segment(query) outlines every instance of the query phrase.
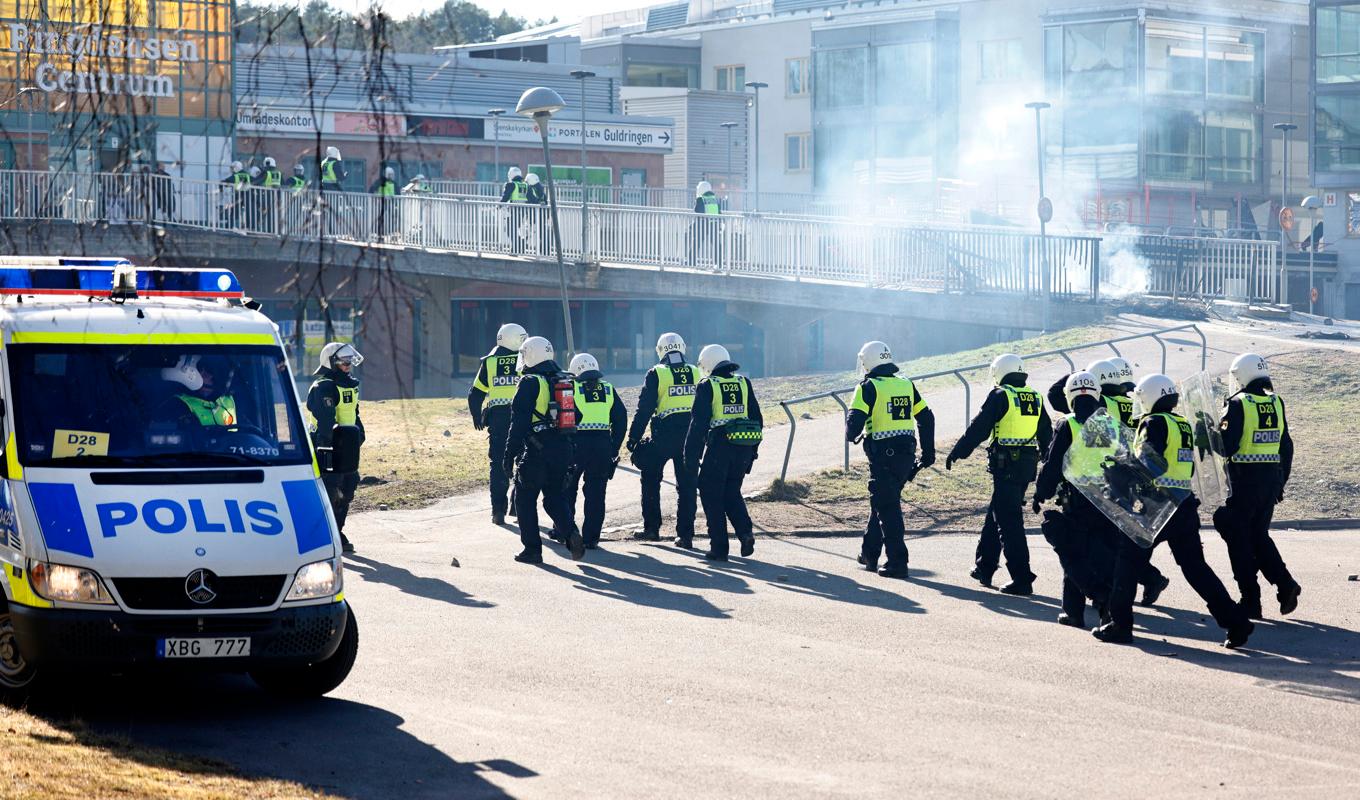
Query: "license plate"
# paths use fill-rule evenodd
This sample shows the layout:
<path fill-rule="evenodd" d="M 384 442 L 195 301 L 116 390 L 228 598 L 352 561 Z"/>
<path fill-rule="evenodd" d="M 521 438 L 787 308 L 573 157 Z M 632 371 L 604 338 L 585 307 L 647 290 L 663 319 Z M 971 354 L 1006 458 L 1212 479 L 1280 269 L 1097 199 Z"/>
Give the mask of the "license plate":
<path fill-rule="evenodd" d="M 157 640 L 157 657 L 166 659 L 179 658 L 208 658 L 241 657 L 250 656 L 250 637 L 215 637 L 213 638 L 166 638 Z"/>

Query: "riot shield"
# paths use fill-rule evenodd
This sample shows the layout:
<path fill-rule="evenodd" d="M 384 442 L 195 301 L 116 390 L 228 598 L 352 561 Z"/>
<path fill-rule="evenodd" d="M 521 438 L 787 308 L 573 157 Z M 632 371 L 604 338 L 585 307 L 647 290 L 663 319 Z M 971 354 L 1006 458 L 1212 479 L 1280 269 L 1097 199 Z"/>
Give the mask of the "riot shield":
<path fill-rule="evenodd" d="M 1063 473 L 1066 480 L 1135 543 L 1146 548 L 1152 547 L 1158 534 L 1174 514 L 1182 499 L 1155 485 L 1153 472 L 1134 451 L 1132 432 L 1101 408 L 1087 420 L 1075 434 L 1081 438 L 1064 456 Z"/>
<path fill-rule="evenodd" d="M 1194 458 L 1195 466 L 1192 485 L 1201 502 L 1212 508 L 1224 506 L 1231 493 L 1227 472 L 1220 426 L 1227 393 L 1226 386 L 1204 371 L 1184 380 L 1179 386 L 1181 411 L 1193 427 L 1195 437 Z"/>

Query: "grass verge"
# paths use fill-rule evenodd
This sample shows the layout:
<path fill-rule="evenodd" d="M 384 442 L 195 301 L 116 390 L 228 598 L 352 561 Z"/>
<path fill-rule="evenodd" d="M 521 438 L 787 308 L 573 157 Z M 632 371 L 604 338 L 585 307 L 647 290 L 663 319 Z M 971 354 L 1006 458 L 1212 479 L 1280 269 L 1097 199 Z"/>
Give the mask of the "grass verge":
<path fill-rule="evenodd" d="M 56 726 L 34 716 L 0 705 L 0 797 L 5 800 L 25 798 L 164 798 L 178 800 L 235 800 L 239 798 L 332 798 L 292 782 L 242 777 L 225 763 L 173 754 L 167 751 L 139 746 L 125 739 L 94 734 L 79 724 Z"/>

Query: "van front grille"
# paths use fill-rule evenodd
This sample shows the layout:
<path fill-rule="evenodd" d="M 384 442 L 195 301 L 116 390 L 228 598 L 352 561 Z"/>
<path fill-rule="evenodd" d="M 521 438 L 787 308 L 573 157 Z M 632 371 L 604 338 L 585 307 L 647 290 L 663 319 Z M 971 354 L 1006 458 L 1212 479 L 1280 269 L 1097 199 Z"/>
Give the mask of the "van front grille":
<path fill-rule="evenodd" d="M 197 603 L 191 600 L 186 589 L 186 578 L 117 578 L 110 580 L 114 588 L 128 608 L 138 610 L 209 610 L 259 608 L 271 606 L 277 601 L 287 578 L 286 574 L 257 576 L 218 576 L 213 579 L 209 587 L 217 594 L 209 603 Z"/>

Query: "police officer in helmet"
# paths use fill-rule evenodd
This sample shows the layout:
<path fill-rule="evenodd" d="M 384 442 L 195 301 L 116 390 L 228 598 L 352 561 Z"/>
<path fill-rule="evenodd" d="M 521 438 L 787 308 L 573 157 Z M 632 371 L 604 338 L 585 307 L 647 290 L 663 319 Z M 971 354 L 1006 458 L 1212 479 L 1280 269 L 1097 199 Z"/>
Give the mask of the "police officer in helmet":
<path fill-rule="evenodd" d="M 513 474 L 516 486 L 517 519 L 524 548 L 514 559 L 521 563 L 542 564 L 542 540 L 538 525 L 537 503 L 540 494 L 555 529 L 563 532 L 573 560 L 581 560 L 585 549 L 581 534 L 572 518 L 567 500 L 567 486 L 574 457 L 574 433 L 564 432 L 579 423 L 578 412 L 565 406 L 561 400 L 566 399 L 574 403 L 574 396 L 560 399 L 557 387 L 570 394 L 574 392 L 571 379 L 555 362 L 553 346 L 546 338 L 536 336 L 525 339 L 518 353 L 518 365 L 521 378 L 512 401 L 510 427 L 501 461 L 505 474 Z"/>
<path fill-rule="evenodd" d="M 161 370 L 161 377 L 179 386 L 180 390 L 172 397 L 170 414 L 157 414 L 163 419 L 174 418 L 181 429 L 188 430 L 215 427 L 234 427 L 238 422 L 235 398 L 229 393 L 233 370 L 228 359 L 218 356 L 184 355 L 178 359 L 176 365 Z"/>
<path fill-rule="evenodd" d="M 869 488 L 871 511 L 858 560 L 867 570 L 892 578 L 907 578 L 909 554 L 905 541 L 905 524 L 901 504 L 901 491 L 918 471 L 935 463 L 933 414 L 912 382 L 901 375 L 888 346 L 879 340 L 864 344 L 856 357 L 862 377 L 846 419 L 846 439 L 852 442 L 862 441 L 870 468 Z M 885 550 L 887 559 L 883 569 L 878 569 L 879 557 Z M 920 462 L 916 457 L 918 434 L 921 447 Z"/>
<path fill-rule="evenodd" d="M 755 459 L 762 436 L 763 418 L 750 379 L 737 373 L 739 365 L 731 361 L 729 352 L 721 345 L 711 344 L 702 349 L 698 361 L 705 376 L 696 388 L 684 449 L 685 471 L 698 476 L 698 490 L 705 513 L 710 543 L 705 558 L 712 561 L 727 561 L 729 553 L 728 521 L 741 545 L 740 554 L 746 558 L 754 553 L 753 525 L 742 495 L 742 484 Z"/>
<path fill-rule="evenodd" d="M 648 370 L 628 435 L 627 448 L 634 454 L 633 461 L 641 473 L 643 530 L 633 537 L 643 541 L 659 541 L 661 522 L 660 489 L 666 463 L 672 464 L 678 497 L 676 521 L 676 545 L 691 548 L 697 507 L 694 475 L 684 467 L 684 448 L 700 375 L 698 368 L 685 362 L 686 344 L 679 334 L 667 331 L 658 338 L 656 348 L 659 363 Z M 651 437 L 644 443 L 643 437 L 650 424 Z"/>
<path fill-rule="evenodd" d="M 1205 602 L 1217 624 L 1228 632 L 1224 647 L 1237 648 L 1246 643 L 1254 628 L 1245 611 L 1234 601 L 1205 560 L 1199 530 L 1198 501 L 1191 488 L 1195 466 L 1193 454 L 1196 439 L 1193 426 L 1174 411 L 1179 400 L 1178 389 L 1170 378 L 1161 374 L 1144 376 L 1135 387 L 1134 394 L 1145 414 L 1141 417 L 1135 439 L 1134 451 L 1152 475 L 1153 484 L 1167 496 L 1179 502 L 1176 510 L 1158 535 L 1153 548 L 1141 547 L 1129 537 L 1121 537 L 1112 579 L 1109 604 L 1110 620 L 1092 632 L 1095 637 L 1104 642 L 1127 643 L 1132 641 L 1132 604 L 1139 572 L 1151 556 L 1156 544 L 1167 543 L 1187 582 Z"/>
<path fill-rule="evenodd" d="M 333 431 L 336 426 L 355 426 L 359 433 L 359 446 L 363 443 L 364 429 L 359 410 L 359 381 L 352 372 L 364 359 L 353 345 L 340 342 L 332 342 L 325 345 L 321 352 L 315 379 L 309 391 L 306 404 L 311 420 L 311 436 L 316 447 L 330 447 L 334 444 Z M 359 471 L 355 469 L 341 472 L 329 470 L 323 472 L 322 479 L 328 493 L 344 552 L 352 553 L 355 549 L 344 533 L 345 520 L 359 480 Z"/>
<path fill-rule="evenodd" d="M 577 493 L 584 477 L 584 515 L 582 527 L 582 536 L 585 549 L 595 549 L 598 545 L 605 514 L 606 490 L 617 466 L 619 451 L 627 432 L 627 412 L 614 387 L 604 379 L 597 360 L 590 353 L 580 353 L 573 358 L 568 371 L 575 376 L 575 405 L 580 415 L 575 434 L 575 464 L 568 493 L 568 506 L 574 519 Z"/>
<path fill-rule="evenodd" d="M 1214 512 L 1213 523 L 1227 545 L 1233 575 L 1241 593 L 1241 604 L 1250 617 L 1260 619 L 1262 611 L 1258 572 L 1276 588 L 1281 615 L 1287 615 L 1296 609 L 1301 589 L 1284 562 L 1269 533 L 1275 505 L 1284 499 L 1284 489 L 1291 473 L 1294 448 L 1286 420 L 1284 401 L 1274 390 L 1266 360 L 1255 353 L 1243 354 L 1233 361 L 1229 372 L 1237 391 L 1227 402 L 1221 429 L 1232 492 L 1225 506 Z"/>
<path fill-rule="evenodd" d="M 502 467 L 506 440 L 509 433 L 511 418 L 511 407 L 520 378 L 517 370 L 518 352 L 528 336 L 525 329 L 517 323 L 506 323 L 501 326 L 496 335 L 496 345 L 482 360 L 468 396 L 468 407 L 475 429 L 488 432 L 489 482 L 492 520 L 495 525 L 504 524 L 508 508 L 509 475 Z"/>
<path fill-rule="evenodd" d="M 1003 551 L 1011 581 L 1000 589 L 1005 594 L 1031 595 L 1034 576 L 1031 572 L 1023 519 L 1024 494 L 1037 473 L 1040 452 L 1047 451 L 1052 435 L 1052 426 L 1041 395 L 1026 385 L 1027 378 L 1022 359 L 1015 354 L 1003 354 L 993 360 L 990 371 L 995 387 L 985 400 L 982 408 L 946 459 L 946 469 L 951 469 L 954 462 L 968 457 L 978 445 L 990 437 L 988 469 L 994 482 L 991 499 L 975 555 L 975 568 L 969 575 L 988 587 Z"/>

